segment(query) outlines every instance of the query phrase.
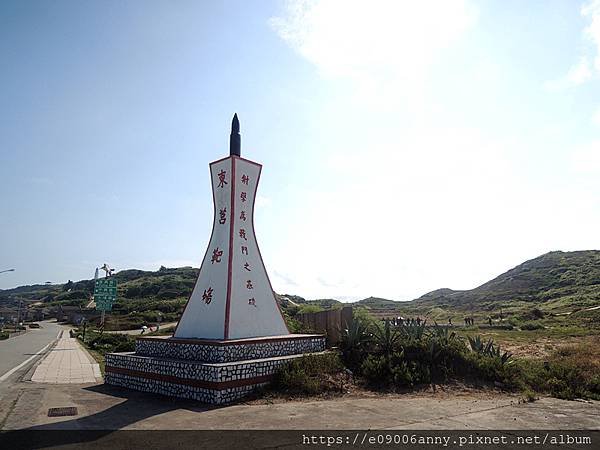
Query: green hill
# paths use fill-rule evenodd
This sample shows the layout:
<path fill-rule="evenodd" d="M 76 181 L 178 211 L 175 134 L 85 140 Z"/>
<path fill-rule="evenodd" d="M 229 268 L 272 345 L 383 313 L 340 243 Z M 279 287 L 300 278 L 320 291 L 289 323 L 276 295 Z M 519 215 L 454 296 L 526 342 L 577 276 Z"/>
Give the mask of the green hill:
<path fill-rule="evenodd" d="M 600 305 L 600 250 L 568 252 L 555 251 L 525 262 L 472 290 L 457 291 L 446 288 L 435 290 L 409 302 L 401 302 L 375 297 L 370 297 L 354 303 L 381 316 L 395 314 L 427 317 L 438 320 L 446 320 L 450 316 L 475 315 L 481 317 L 505 315 L 518 317 L 523 320 L 540 315 L 569 315 L 595 319 L 600 311 L 592 308 Z M 118 300 L 111 315 L 113 321 L 120 322 L 114 326 L 136 326 L 144 322 L 154 322 L 160 314 L 165 321 L 177 320 L 192 290 L 199 270 L 191 267 L 173 268 L 161 267 L 158 271 L 124 270 L 114 275 L 118 282 Z M 59 285 L 31 285 L 0 291 L 0 307 L 15 308 L 19 303 L 49 307 L 60 305 L 87 305 L 93 290 L 94 280 L 82 280 Z M 292 316 L 299 312 L 307 312 L 340 307 L 343 303 L 332 299 L 308 300 L 296 295 L 275 295 L 285 313 Z"/>
<path fill-rule="evenodd" d="M 411 302 L 416 307 L 434 306 L 464 311 L 473 310 L 510 309 L 519 306 L 541 304 L 547 311 L 558 313 L 571 311 L 575 308 L 585 308 L 600 305 L 600 251 L 586 251 L 566 252 L 554 251 L 525 262 L 472 290 L 458 291 L 443 289 L 431 292 Z"/>

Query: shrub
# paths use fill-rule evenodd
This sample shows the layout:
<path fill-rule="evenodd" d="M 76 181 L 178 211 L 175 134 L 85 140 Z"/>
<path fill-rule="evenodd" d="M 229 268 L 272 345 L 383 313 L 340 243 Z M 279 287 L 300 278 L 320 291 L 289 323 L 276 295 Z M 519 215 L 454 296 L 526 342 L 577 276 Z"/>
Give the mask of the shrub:
<path fill-rule="evenodd" d="M 277 390 L 282 390 L 290 394 L 307 394 L 311 395 L 331 391 L 340 391 L 340 386 L 332 380 L 332 376 L 343 371 L 344 367 L 338 355 L 334 353 L 326 353 L 315 355 L 306 355 L 294 360 L 283 366 L 276 372 L 273 384 L 273 388 Z"/>
<path fill-rule="evenodd" d="M 544 329 L 544 326 L 541 324 L 534 322 L 526 322 L 522 324 L 520 328 L 523 330 L 531 331 L 533 330 Z"/>
<path fill-rule="evenodd" d="M 109 333 L 102 334 L 90 332 L 88 335 L 87 342 L 88 347 L 98 352 L 103 355 L 114 352 L 129 352 L 135 350 L 135 337 L 123 334 L 107 334 Z M 77 336 L 81 338 L 81 335 Z"/>
<path fill-rule="evenodd" d="M 373 334 L 373 340 L 375 347 L 375 351 L 388 359 L 390 359 L 392 355 L 399 350 L 401 350 L 400 343 L 401 334 L 396 328 L 392 327 L 390 321 L 386 320 L 383 325 L 374 327 Z"/>
<path fill-rule="evenodd" d="M 366 358 L 361 367 L 361 372 L 369 385 L 374 386 L 413 386 L 417 384 L 427 383 L 431 381 L 431 374 L 430 367 L 426 362 L 406 360 L 402 352 L 397 352 L 389 356 L 381 355 L 370 355 Z"/>
<path fill-rule="evenodd" d="M 343 359 L 348 366 L 354 369 L 358 368 L 368 351 L 372 341 L 372 337 L 370 333 L 370 324 L 361 318 L 356 317 L 349 326 L 342 330 L 342 337 L 340 345 Z"/>

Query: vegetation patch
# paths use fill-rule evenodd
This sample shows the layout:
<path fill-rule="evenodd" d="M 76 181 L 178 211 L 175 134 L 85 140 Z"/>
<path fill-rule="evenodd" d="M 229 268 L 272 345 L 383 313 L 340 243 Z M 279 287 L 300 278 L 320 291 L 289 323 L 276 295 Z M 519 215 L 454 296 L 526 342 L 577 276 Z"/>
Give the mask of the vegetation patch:
<path fill-rule="evenodd" d="M 285 364 L 275 375 L 271 390 L 275 392 L 293 396 L 298 395 L 302 396 L 323 394 L 340 393 L 345 391 L 345 387 L 348 382 L 347 375 L 344 370 L 344 366 L 338 354 L 333 352 L 320 354 L 306 355 L 293 360 L 289 364 Z"/>

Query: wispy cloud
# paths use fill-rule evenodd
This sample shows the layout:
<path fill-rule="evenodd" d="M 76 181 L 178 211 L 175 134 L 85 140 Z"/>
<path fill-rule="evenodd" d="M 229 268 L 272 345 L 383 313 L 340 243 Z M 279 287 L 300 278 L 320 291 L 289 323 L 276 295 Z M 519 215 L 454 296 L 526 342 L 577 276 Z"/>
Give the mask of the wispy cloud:
<path fill-rule="evenodd" d="M 600 126 L 600 107 L 598 107 L 595 111 L 592 117 L 592 122 L 596 125 Z"/>
<path fill-rule="evenodd" d="M 584 19 L 588 21 L 588 25 L 583 29 L 583 38 L 585 42 L 584 50 L 577 63 L 571 67 L 565 76 L 555 80 L 547 81 L 543 86 L 549 90 L 562 90 L 578 86 L 589 81 L 600 73 L 600 0 L 592 0 L 581 7 L 581 14 Z"/>
<path fill-rule="evenodd" d="M 293 279 L 289 276 L 281 273 L 275 270 L 274 272 L 273 270 L 273 274 L 285 283 L 286 285 L 291 286 L 298 286 L 298 283 Z"/>
<path fill-rule="evenodd" d="M 358 91 L 370 98 L 410 93 L 417 83 L 422 83 L 423 75 L 439 52 L 448 47 L 461 37 L 476 19 L 475 9 L 464 0 L 401 2 L 394 0 L 381 0 L 368 2 L 352 0 L 309 1 L 305 0 L 287 1 L 285 13 L 282 17 L 271 18 L 270 23 L 282 39 L 301 55 L 317 67 L 322 76 L 335 79 L 342 78 L 351 80 L 356 83 Z"/>
<path fill-rule="evenodd" d="M 571 153 L 571 167 L 576 173 L 585 174 L 595 174 L 600 175 L 600 139 L 598 139 L 578 148 Z"/>
<path fill-rule="evenodd" d="M 256 198 L 256 208 L 264 208 L 270 206 L 272 202 L 271 199 L 260 195 L 257 195 Z"/>

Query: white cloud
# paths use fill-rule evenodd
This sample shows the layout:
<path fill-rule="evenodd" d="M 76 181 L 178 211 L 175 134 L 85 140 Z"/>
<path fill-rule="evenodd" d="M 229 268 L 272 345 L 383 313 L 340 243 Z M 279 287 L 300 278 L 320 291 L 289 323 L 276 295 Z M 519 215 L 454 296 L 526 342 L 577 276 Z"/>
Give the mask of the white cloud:
<path fill-rule="evenodd" d="M 589 25 L 584 30 L 584 35 L 591 43 L 593 47 L 591 51 L 594 56 L 594 67 L 596 71 L 600 72 L 600 0 L 592 0 L 582 7 L 581 14 L 590 21 Z"/>
<path fill-rule="evenodd" d="M 600 177 L 600 140 L 595 140 L 576 149 L 571 155 L 571 167 L 576 173 L 583 174 L 596 174 Z"/>
<path fill-rule="evenodd" d="M 583 36 L 587 44 L 586 49 L 578 61 L 567 73 L 563 78 L 546 82 L 544 85 L 548 90 L 561 90 L 566 89 L 580 85 L 592 79 L 596 73 L 600 73 L 600 0 L 592 0 L 581 7 L 581 15 L 590 23 L 583 29 Z"/>
<path fill-rule="evenodd" d="M 349 79 L 356 82 L 359 93 L 367 97 L 375 96 L 389 98 L 390 94 L 408 94 L 415 84 L 422 82 L 424 74 L 438 53 L 458 40 L 476 19 L 475 10 L 464 0 L 404 2 L 393 0 L 376 0 L 368 2 L 356 0 L 341 0 L 319 1 L 296 0 L 288 1 L 284 17 L 273 17 L 270 22 L 280 37 L 305 58 L 316 66 L 324 77 L 336 79 Z"/>
<path fill-rule="evenodd" d="M 592 117 L 592 122 L 597 125 L 600 126 L 600 107 L 598 107 L 594 113 Z"/>
<path fill-rule="evenodd" d="M 260 195 L 257 195 L 256 198 L 256 208 L 261 208 L 268 207 L 270 206 L 272 202 L 271 199 Z"/>
<path fill-rule="evenodd" d="M 587 57 L 582 57 L 578 64 L 572 67 L 564 78 L 548 81 L 544 85 L 547 90 L 562 90 L 580 85 L 590 80 L 593 74 L 590 62 Z"/>

